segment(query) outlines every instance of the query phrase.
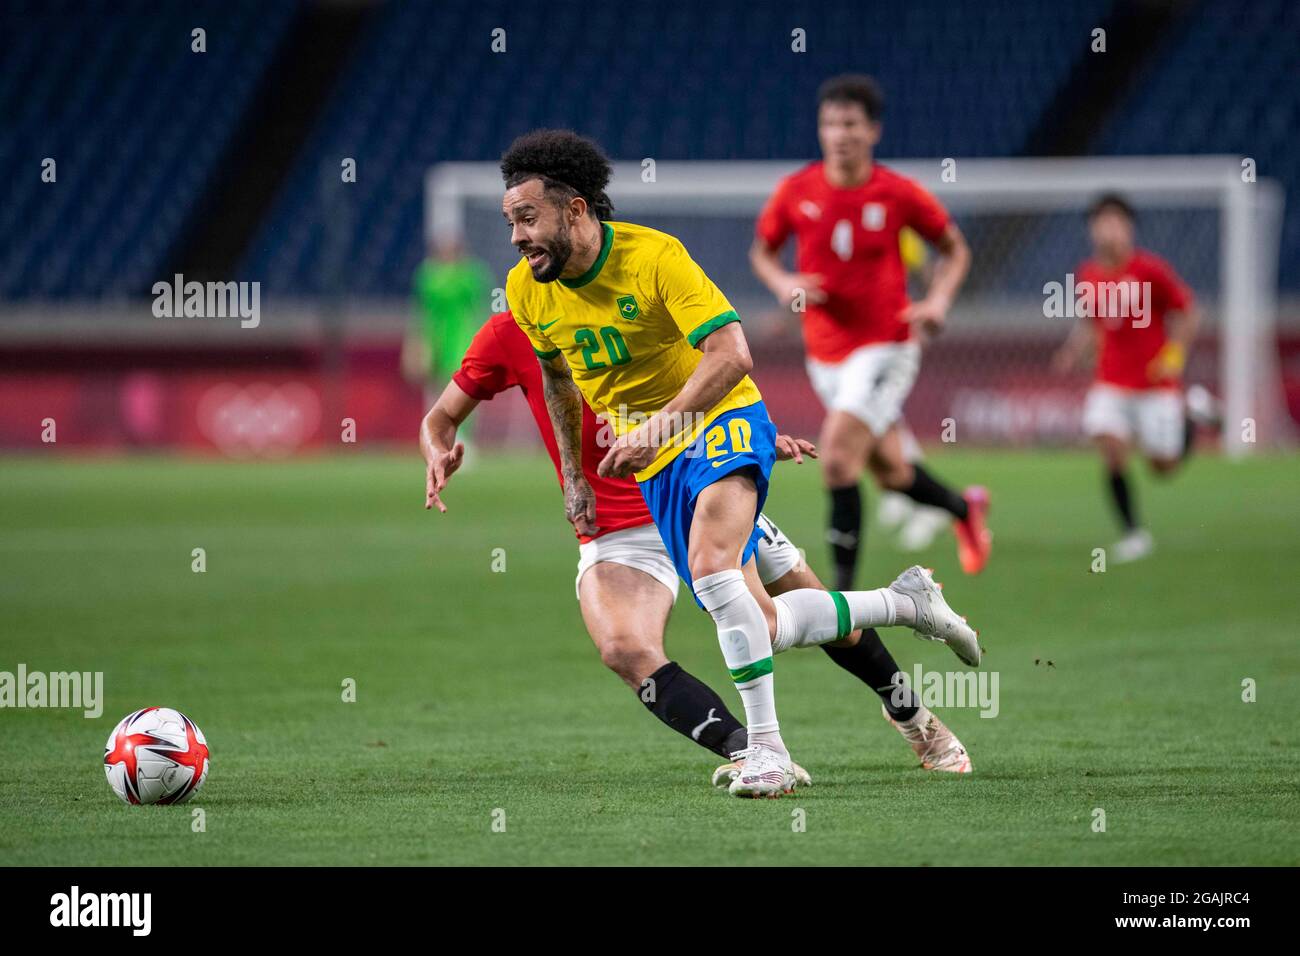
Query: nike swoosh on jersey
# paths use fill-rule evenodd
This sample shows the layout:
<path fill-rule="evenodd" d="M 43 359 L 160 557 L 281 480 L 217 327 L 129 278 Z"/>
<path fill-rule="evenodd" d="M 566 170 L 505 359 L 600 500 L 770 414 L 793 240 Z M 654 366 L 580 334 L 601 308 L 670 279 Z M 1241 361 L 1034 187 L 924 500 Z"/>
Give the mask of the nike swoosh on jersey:
<path fill-rule="evenodd" d="M 742 456 L 736 455 L 729 458 L 718 461 L 713 462 L 712 465 L 713 468 L 717 468 L 727 463 Z"/>
<path fill-rule="evenodd" d="M 540 331 L 544 331 L 552 326 L 559 321 L 559 318 L 548 323 L 543 324 L 539 324 L 538 328 Z"/>

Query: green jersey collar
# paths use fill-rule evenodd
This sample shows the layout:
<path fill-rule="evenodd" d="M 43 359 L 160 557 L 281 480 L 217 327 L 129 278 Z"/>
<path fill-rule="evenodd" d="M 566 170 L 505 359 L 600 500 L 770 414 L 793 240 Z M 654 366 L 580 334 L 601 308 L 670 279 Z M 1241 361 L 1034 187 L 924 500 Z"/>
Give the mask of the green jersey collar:
<path fill-rule="evenodd" d="M 590 268 L 580 276 L 573 279 L 560 278 L 559 282 L 566 287 L 573 289 L 582 287 L 588 284 L 598 276 L 610 253 L 614 237 L 612 226 L 607 222 L 602 222 L 602 244 L 600 252 Z"/>

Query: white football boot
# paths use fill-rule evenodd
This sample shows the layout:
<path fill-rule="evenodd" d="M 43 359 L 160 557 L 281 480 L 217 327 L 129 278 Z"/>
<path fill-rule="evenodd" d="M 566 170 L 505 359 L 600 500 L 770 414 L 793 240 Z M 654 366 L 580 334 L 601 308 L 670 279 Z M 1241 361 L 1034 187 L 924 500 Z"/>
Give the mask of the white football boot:
<path fill-rule="evenodd" d="M 1187 388 L 1185 395 L 1185 404 L 1188 415 L 1195 424 L 1221 431 L 1223 424 L 1223 403 L 1203 386 L 1193 385 Z"/>
<path fill-rule="evenodd" d="M 731 761 L 716 768 L 711 777 L 711 785 L 716 788 L 727 788 L 739 773 L 741 766 L 739 762 Z M 810 787 L 812 783 L 810 774 L 800 765 L 792 761 L 791 764 L 797 787 Z"/>
<path fill-rule="evenodd" d="M 887 721 L 896 728 L 912 748 L 924 769 L 943 772 L 972 773 L 972 764 L 965 748 L 943 722 L 924 707 L 920 707 L 911 721 L 904 723 L 894 720 L 882 704 L 882 712 Z"/>
<path fill-rule="evenodd" d="M 1144 529 L 1136 529 L 1127 534 L 1112 546 L 1111 555 L 1114 563 L 1121 564 L 1133 562 L 1149 556 L 1154 551 L 1154 542 L 1150 533 Z"/>
<path fill-rule="evenodd" d="M 880 494 L 877 515 L 876 524 L 881 530 L 889 531 L 903 526 L 917 512 L 917 505 L 905 495 L 899 492 L 885 491 Z"/>
<path fill-rule="evenodd" d="M 941 585 L 933 580 L 932 570 L 913 565 L 906 570 L 889 586 L 891 590 L 912 598 L 918 611 L 914 632 L 918 638 L 945 643 L 965 664 L 978 667 L 981 655 L 977 632 L 967 624 L 965 618 L 958 615 L 952 610 L 942 596 Z"/>
<path fill-rule="evenodd" d="M 947 530 L 951 523 L 951 516 L 944 510 L 927 506 L 916 508 L 913 514 L 903 525 L 899 532 L 898 541 L 900 549 L 907 552 L 920 552 L 929 547 L 940 533 Z"/>
<path fill-rule="evenodd" d="M 728 787 L 732 796 L 755 798 L 759 797 L 774 798 L 793 792 L 796 785 L 792 762 L 788 756 L 784 756 L 767 747 L 759 745 L 746 748 L 730 755 L 741 763 L 739 771 Z"/>

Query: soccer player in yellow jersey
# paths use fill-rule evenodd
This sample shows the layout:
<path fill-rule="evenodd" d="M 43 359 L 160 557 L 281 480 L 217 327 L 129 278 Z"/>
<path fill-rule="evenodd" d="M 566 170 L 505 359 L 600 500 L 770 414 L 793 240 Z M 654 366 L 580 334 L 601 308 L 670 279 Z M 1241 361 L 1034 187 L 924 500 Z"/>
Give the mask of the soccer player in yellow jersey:
<path fill-rule="evenodd" d="M 515 320 L 530 340 L 542 366 L 543 391 L 559 448 L 567 517 L 582 535 L 598 530 L 600 517 L 581 463 L 582 401 L 609 420 L 616 436 L 598 469 L 600 475 L 634 475 L 678 573 L 716 624 L 720 647 L 745 709 L 749 742 L 729 791 L 736 796 L 777 796 L 795 786 L 790 756 L 778 729 L 772 675 L 772 649 L 825 643 L 864 627 L 902 625 L 947 644 L 967 663 L 977 665 L 980 653 L 975 632 L 947 606 L 928 571 L 910 567 L 887 589 L 841 592 L 799 588 L 770 598 L 760 583 L 753 556 L 763 530 L 757 525 L 775 455 L 775 430 L 749 373 L 753 363 L 735 310 L 675 238 L 645 227 L 611 220 L 612 207 L 606 194 L 610 164 L 595 144 L 566 130 L 540 130 L 518 138 L 503 157 L 503 213 L 523 259 L 509 272 L 506 294 Z"/>

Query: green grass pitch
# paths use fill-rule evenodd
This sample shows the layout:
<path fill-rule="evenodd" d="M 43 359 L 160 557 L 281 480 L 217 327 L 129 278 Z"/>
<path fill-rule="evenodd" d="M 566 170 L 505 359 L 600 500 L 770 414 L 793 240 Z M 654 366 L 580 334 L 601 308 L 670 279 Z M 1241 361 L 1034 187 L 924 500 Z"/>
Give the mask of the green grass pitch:
<path fill-rule="evenodd" d="M 1141 479 L 1138 500 L 1158 541 L 1155 559 L 1092 574 L 1092 550 L 1114 539 L 1096 462 L 1086 454 L 941 452 L 932 468 L 954 482 L 985 481 L 993 492 L 994 559 L 981 578 L 962 577 L 948 535 L 917 560 L 935 566 L 952 602 L 978 626 L 1001 691 L 997 718 L 954 707 L 941 712 L 970 749 L 976 773 L 963 779 L 921 771 L 872 696 L 816 649 L 778 657 L 776 677 L 784 736 L 816 786 L 778 801 L 739 801 L 707 786 L 716 759 L 660 725 L 600 662 L 582 628 L 572 590 L 576 552 L 549 464 L 539 457 L 483 455 L 452 482 L 447 516 L 424 512 L 422 464 L 412 457 L 334 457 L 271 463 L 92 458 L 8 458 L 0 504 L 0 669 L 103 671 L 106 703 L 98 720 L 67 710 L 0 710 L 0 864 L 1088 864 L 1300 864 L 1300 461 L 1266 457 L 1240 465 L 1203 457 L 1170 484 Z M 195 803 L 180 807 L 125 807 L 105 785 L 100 747 L 120 716 L 151 703 L 185 710 L 209 736 L 213 770 Z M 780 465 L 767 510 L 824 571 L 823 500 L 815 467 Z M 715 686 L 738 714 L 710 621 L 683 595 L 668 629 L 669 655 Z M 949 651 L 894 628 L 883 634 L 903 667 L 956 668 Z M 861 585 L 884 584 L 913 559 L 870 532 Z M 191 571 L 192 549 L 206 549 L 206 572 Z M 206 832 L 193 832 L 192 808 L 205 810 Z M 1257 701 L 1243 703 L 1243 679 L 1256 681 Z M 342 701 L 344 679 L 356 680 L 356 702 Z M 504 549 L 505 572 L 491 570 L 496 548 Z M 1105 832 L 1094 832 L 1095 808 L 1105 810 Z"/>

